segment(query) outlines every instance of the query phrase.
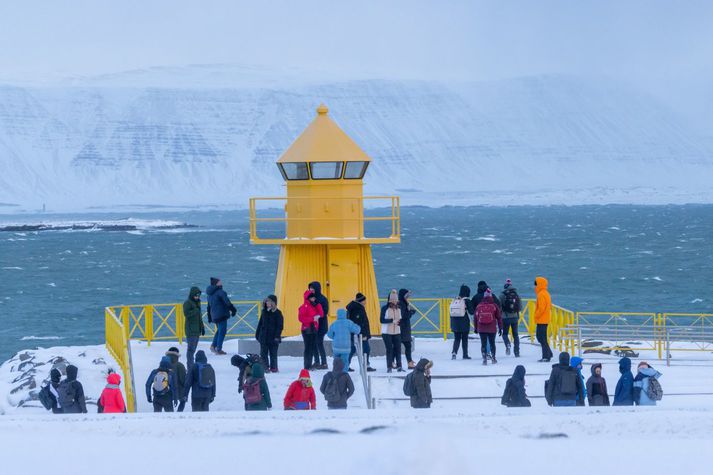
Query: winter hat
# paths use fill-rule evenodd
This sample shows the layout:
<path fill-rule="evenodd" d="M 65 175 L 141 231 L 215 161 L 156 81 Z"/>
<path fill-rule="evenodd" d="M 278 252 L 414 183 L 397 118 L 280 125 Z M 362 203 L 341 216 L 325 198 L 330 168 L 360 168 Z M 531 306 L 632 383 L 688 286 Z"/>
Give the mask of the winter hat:
<path fill-rule="evenodd" d="M 107 380 L 108 384 L 115 385 L 119 385 L 121 382 L 121 378 L 119 374 L 113 372 L 108 375 Z"/>
<path fill-rule="evenodd" d="M 359 302 L 363 302 L 366 300 L 366 296 L 359 292 L 359 293 L 356 294 L 355 301 Z"/>
<path fill-rule="evenodd" d="M 396 289 L 392 289 L 389 294 L 388 301 L 390 303 L 398 303 L 398 293 Z"/>
<path fill-rule="evenodd" d="M 278 301 L 277 296 L 271 294 L 267 296 L 267 300 L 271 300 L 276 306 Z"/>
<path fill-rule="evenodd" d="M 651 366 L 645 361 L 641 361 L 638 365 L 637 368 L 641 368 L 642 366 L 649 367 Z"/>
<path fill-rule="evenodd" d="M 174 355 L 176 356 L 180 356 L 180 352 L 178 348 L 176 347 L 170 347 L 168 351 L 165 354 L 168 356 Z"/>
<path fill-rule="evenodd" d="M 299 374 L 298 380 L 299 379 L 310 379 L 310 374 L 308 370 L 306 369 L 302 369 Z"/>
<path fill-rule="evenodd" d="M 59 383 L 61 379 L 61 374 L 59 370 L 55 368 L 50 371 L 50 380 L 55 383 Z"/>
<path fill-rule="evenodd" d="M 492 297 L 492 292 L 490 288 L 487 288 L 484 293 L 484 297 Z"/>
<path fill-rule="evenodd" d="M 508 289 L 512 284 L 512 283 L 511 279 L 507 278 L 506 281 L 504 285 L 504 289 Z"/>
<path fill-rule="evenodd" d="M 213 286 L 217 285 L 220 280 L 220 278 L 215 277 L 211 277 L 210 280 L 210 285 L 214 285 Z"/>

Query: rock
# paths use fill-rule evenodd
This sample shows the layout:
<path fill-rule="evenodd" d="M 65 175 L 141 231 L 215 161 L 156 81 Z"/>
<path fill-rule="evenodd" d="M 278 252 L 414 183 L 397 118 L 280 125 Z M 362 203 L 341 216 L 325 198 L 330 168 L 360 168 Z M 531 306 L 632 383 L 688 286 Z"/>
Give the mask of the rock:
<path fill-rule="evenodd" d="M 106 363 L 104 359 L 100 357 L 99 358 L 95 358 L 92 362 L 93 364 L 98 365 L 106 365 Z"/>
<path fill-rule="evenodd" d="M 18 354 L 18 357 L 21 362 L 23 362 L 27 360 L 30 360 L 34 358 L 34 356 L 27 352 L 23 353 Z"/>

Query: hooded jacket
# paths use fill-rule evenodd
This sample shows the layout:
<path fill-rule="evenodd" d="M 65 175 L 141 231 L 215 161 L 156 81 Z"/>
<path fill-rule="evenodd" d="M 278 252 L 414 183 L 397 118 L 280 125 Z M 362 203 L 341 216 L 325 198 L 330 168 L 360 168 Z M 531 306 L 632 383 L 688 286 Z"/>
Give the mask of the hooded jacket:
<path fill-rule="evenodd" d="M 372 337 L 371 336 L 369 321 L 365 306 L 361 302 L 353 301 L 346 306 L 347 318 L 356 324 L 360 327 L 360 334 L 368 339 Z"/>
<path fill-rule="evenodd" d="M 431 377 L 426 375 L 426 370 L 430 369 L 433 365 L 433 363 L 427 359 L 421 358 L 413 371 L 413 393 L 410 397 L 410 403 L 412 408 L 429 408 L 433 400 L 431 389 Z"/>
<path fill-rule="evenodd" d="M 546 278 L 537 276 L 535 280 L 536 284 L 536 297 L 535 320 L 535 324 L 549 324 L 551 317 L 551 297 L 548 291 L 548 281 Z"/>
<path fill-rule="evenodd" d="M 255 338 L 261 345 L 265 345 L 277 343 L 281 342 L 282 333 L 284 325 L 284 318 L 282 312 L 276 307 L 270 311 L 264 304 L 263 307 L 258 324 L 256 329 Z"/>
<path fill-rule="evenodd" d="M 211 367 L 203 350 L 198 350 L 195 355 L 195 364 L 190 366 L 185 383 L 185 389 L 182 395 L 184 399 L 188 398 L 189 393 L 192 393 L 192 399 L 208 399 L 211 403 L 214 399 L 216 394 L 216 386 L 215 382 L 211 388 L 205 388 L 200 386 L 200 376 L 202 368 Z"/>
<path fill-rule="evenodd" d="M 169 357 L 165 356 L 160 360 L 159 368 L 153 370 L 150 374 L 145 385 L 147 400 L 151 403 L 154 397 L 171 398 L 174 403 L 178 401 L 179 394 L 177 391 L 177 386 L 175 374 L 171 367 L 171 361 Z M 159 371 L 168 372 L 168 378 L 169 390 L 167 394 L 163 395 L 154 394 L 153 388 L 154 378 Z"/>
<path fill-rule="evenodd" d="M 258 380 L 260 380 L 259 384 L 262 397 L 260 402 L 253 404 L 246 404 L 245 409 L 251 411 L 266 410 L 272 407 L 271 399 L 268 385 L 265 379 L 264 368 L 259 362 L 252 365 L 252 374 L 246 380 L 245 385 L 250 384 Z"/>
<path fill-rule="evenodd" d="M 304 293 L 303 305 L 298 309 L 298 318 L 301 323 L 301 331 L 309 330 L 313 328 L 315 333 L 319 331 L 324 313 L 321 304 L 317 303 L 313 305 L 309 300 L 310 292 L 309 290 Z M 314 319 L 315 315 L 316 316 L 320 317 L 316 323 Z"/>
<path fill-rule="evenodd" d="M 204 326 L 202 318 L 201 305 L 200 300 L 196 301 L 194 297 L 201 294 L 199 287 L 191 287 L 188 298 L 183 304 L 183 311 L 185 319 L 185 333 L 186 337 L 200 337 L 204 332 Z"/>
<path fill-rule="evenodd" d="M 82 384 L 77 380 L 78 368 L 73 365 L 68 365 L 66 369 L 66 382 L 64 381 L 59 384 L 68 384 L 70 387 L 74 395 L 74 403 L 67 406 L 62 406 L 63 413 L 87 413 L 86 400 Z"/>
<path fill-rule="evenodd" d="M 301 369 L 298 380 L 291 383 L 284 398 L 284 410 L 316 410 L 316 398 L 314 389 L 310 377 L 309 371 L 305 369 Z"/>
<path fill-rule="evenodd" d="M 648 398 L 648 390 L 651 379 L 652 378 L 658 379 L 663 375 L 651 367 L 641 367 L 638 371 L 633 384 L 633 400 L 637 405 L 648 406 L 656 406 L 656 400 Z"/>
<path fill-rule="evenodd" d="M 575 356 L 570 358 L 570 366 L 576 370 L 583 384 L 582 385 L 584 396 L 582 399 L 577 401 L 577 404 L 583 406 L 585 405 L 585 401 L 587 398 L 587 393 L 584 375 L 582 374 L 582 370 L 578 367 L 583 364 L 584 359 L 578 356 Z"/>
<path fill-rule="evenodd" d="M 511 285 L 503 290 L 500 296 L 500 305 L 502 309 L 504 319 L 515 319 L 519 318 L 520 312 L 513 312 L 507 313 L 504 307 L 510 294 L 514 294 L 519 300 L 519 295 L 516 288 Z M 522 301 L 520 304 L 520 311 L 522 311 Z"/>
<path fill-rule="evenodd" d="M 54 367 L 50 372 L 50 378 L 49 389 L 52 396 L 52 407 L 51 409 L 54 414 L 64 413 L 58 402 L 58 396 L 57 389 L 60 383 L 61 379 L 61 374 L 59 370 Z"/>
<path fill-rule="evenodd" d="M 208 296 L 209 315 L 210 319 L 213 323 L 218 323 L 227 320 L 231 314 L 235 316 L 236 309 L 221 286 L 210 284 L 205 291 Z"/>
<path fill-rule="evenodd" d="M 327 404 L 329 409 L 347 409 L 347 400 L 354 394 L 354 386 L 351 378 L 349 374 L 344 372 L 344 363 L 341 358 L 334 358 L 333 367 L 332 371 L 326 373 L 322 380 L 320 387 L 320 392 L 324 395 L 330 379 L 336 379 L 338 392 L 340 396 L 339 400 L 335 402 L 328 402 Z"/>
<path fill-rule="evenodd" d="M 570 366 L 570 355 L 566 352 L 559 353 L 559 363 L 552 366 L 550 377 L 545 386 L 546 390 L 545 394 L 548 404 L 555 405 L 557 401 L 576 401 L 578 405 L 583 405 L 584 397 L 584 389 L 582 380 L 575 369 Z M 573 392 L 565 393 L 568 388 L 573 388 Z"/>
<path fill-rule="evenodd" d="M 470 298 L 471 291 L 469 287 L 465 285 L 461 285 L 458 297 L 464 299 L 466 307 L 466 315 L 462 317 L 450 317 L 451 323 L 451 330 L 455 333 L 469 333 L 471 327 L 470 318 L 474 313 L 474 307 L 473 302 Z"/>
<path fill-rule="evenodd" d="M 110 373 L 107 378 L 107 384 L 102 393 L 97 404 L 99 413 L 122 413 L 126 412 L 126 408 L 123 396 L 120 388 L 121 378 L 119 374 L 115 373 Z"/>
<path fill-rule="evenodd" d="M 329 324 L 328 322 L 329 310 L 329 301 L 324 294 L 323 296 L 321 284 L 317 281 L 309 283 L 308 288 L 312 288 L 314 289 L 317 302 L 321 307 L 323 312 L 320 318 L 319 325 L 318 334 L 325 335 L 327 332 Z"/>
<path fill-rule="evenodd" d="M 352 335 L 358 335 L 362 329 L 357 324 L 346 318 L 346 311 L 340 308 L 337 312 L 337 320 L 332 324 L 328 330 L 327 335 L 332 341 L 332 346 L 333 354 L 347 354 L 351 352 L 352 340 Z"/>
<path fill-rule="evenodd" d="M 615 391 L 613 406 L 630 406 L 634 404 L 633 393 L 633 382 L 634 378 L 631 369 L 631 361 L 628 357 L 624 357 L 619 362 L 619 369 L 621 376 L 616 386 Z"/>
<path fill-rule="evenodd" d="M 526 371 L 524 366 L 518 365 L 515 369 L 512 377 L 507 380 L 504 392 L 501 400 L 501 404 L 510 407 L 530 407 L 531 403 L 527 398 L 525 387 L 525 378 Z"/>
<path fill-rule="evenodd" d="M 476 308 L 480 303 L 484 297 L 486 291 L 489 287 L 487 283 L 481 280 L 477 285 L 477 291 L 475 296 L 473 299 L 473 307 Z M 501 303 L 497 297 L 493 293 L 493 299 L 496 304 L 500 307 Z"/>
<path fill-rule="evenodd" d="M 602 368 L 601 364 L 598 363 L 591 365 L 591 374 L 586 383 L 586 392 L 588 400 L 590 406 L 609 406 L 610 404 L 606 383 L 606 380 L 601 376 L 597 376 L 595 372 L 597 368 Z"/>
<path fill-rule="evenodd" d="M 498 330 L 502 330 L 503 326 L 501 309 L 492 296 L 483 298 L 476 308 L 475 313 L 474 322 L 478 333 L 490 333 L 492 334 L 497 333 Z M 495 312 L 495 317 L 491 323 L 481 323 L 480 318 L 482 310 L 483 311 Z"/>
<path fill-rule="evenodd" d="M 412 333 L 411 320 L 412 317 L 417 311 L 410 305 L 406 299 L 406 295 L 409 293 L 409 289 L 400 289 L 398 293 L 399 306 L 401 311 L 400 330 L 401 340 L 405 342 L 410 342 Z"/>
<path fill-rule="evenodd" d="M 184 391 L 185 390 L 187 373 L 186 368 L 180 361 L 178 352 L 169 350 L 164 354 L 169 358 L 172 371 L 175 377 L 177 396 L 180 398 Z"/>

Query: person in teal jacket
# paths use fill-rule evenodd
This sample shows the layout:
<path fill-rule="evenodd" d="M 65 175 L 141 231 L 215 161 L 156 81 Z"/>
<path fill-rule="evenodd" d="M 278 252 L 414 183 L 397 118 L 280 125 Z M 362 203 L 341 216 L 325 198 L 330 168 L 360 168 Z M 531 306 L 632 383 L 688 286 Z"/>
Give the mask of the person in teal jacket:
<path fill-rule="evenodd" d="M 346 318 L 346 309 L 339 309 L 337 312 L 337 320 L 328 328 L 327 335 L 332 341 L 332 347 L 334 358 L 340 358 L 344 363 L 344 371 L 348 372 L 349 355 L 351 351 L 353 335 L 359 335 L 361 331 L 360 326 Z"/>
<path fill-rule="evenodd" d="M 587 399 L 587 393 L 585 379 L 582 373 L 583 363 L 583 358 L 577 356 L 573 356 L 570 361 L 570 366 L 576 369 L 581 380 L 582 380 L 583 394 L 583 398 L 577 401 L 577 405 L 584 406 Z"/>
<path fill-rule="evenodd" d="M 263 366 L 259 363 L 252 364 L 252 371 L 251 376 L 246 379 L 243 391 L 243 395 L 246 401 L 245 407 L 246 411 L 265 411 L 272 408 L 269 388 L 265 379 L 265 374 Z M 249 392 L 246 388 L 250 385 L 258 382 L 261 395 L 260 400 L 256 402 L 248 402 Z"/>

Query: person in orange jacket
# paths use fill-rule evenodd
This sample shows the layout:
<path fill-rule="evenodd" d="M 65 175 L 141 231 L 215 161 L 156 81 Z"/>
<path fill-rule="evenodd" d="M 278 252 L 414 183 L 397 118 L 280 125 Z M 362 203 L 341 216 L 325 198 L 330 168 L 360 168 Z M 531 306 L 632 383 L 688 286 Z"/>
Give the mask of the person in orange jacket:
<path fill-rule="evenodd" d="M 112 372 L 107 376 L 107 383 L 108 383 L 102 392 L 97 404 L 99 413 L 126 413 L 126 408 L 123 396 L 120 388 L 121 378 L 119 374 Z"/>
<path fill-rule="evenodd" d="M 299 378 L 290 385 L 284 399 L 284 410 L 316 410 L 316 399 L 315 394 L 310 377 L 309 371 L 303 368 L 299 374 Z"/>
<path fill-rule="evenodd" d="M 549 345 L 548 338 L 548 326 L 550 322 L 552 305 L 551 302 L 551 297 L 548 291 L 548 281 L 545 277 L 538 276 L 535 280 L 536 304 L 535 312 L 536 334 L 536 340 L 540 343 L 542 351 L 542 358 L 537 362 L 549 362 L 554 355 Z"/>

